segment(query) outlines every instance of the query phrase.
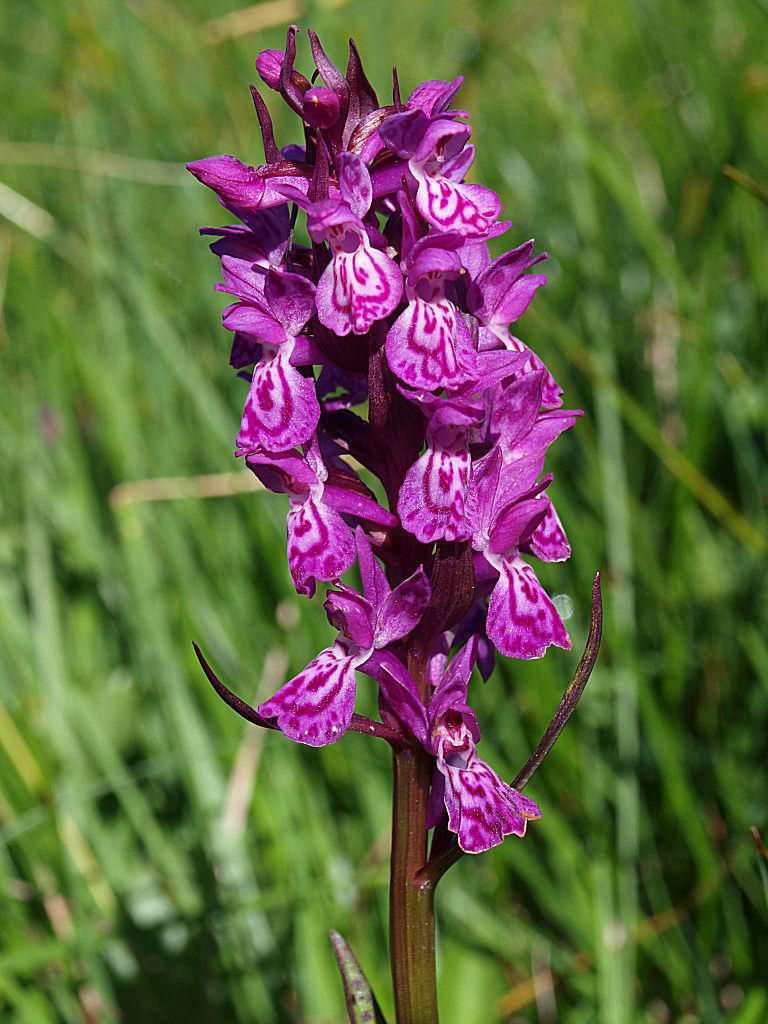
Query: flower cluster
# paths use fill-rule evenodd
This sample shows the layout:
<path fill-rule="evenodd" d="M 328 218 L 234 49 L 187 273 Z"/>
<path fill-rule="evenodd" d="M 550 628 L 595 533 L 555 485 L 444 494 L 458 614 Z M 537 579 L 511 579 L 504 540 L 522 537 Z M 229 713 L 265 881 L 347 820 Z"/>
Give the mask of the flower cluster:
<path fill-rule="evenodd" d="M 511 331 L 547 278 L 534 270 L 547 254 L 535 255 L 531 240 L 492 260 L 487 242 L 509 230 L 495 192 L 464 180 L 475 155 L 466 113 L 452 107 L 460 82 L 424 81 L 403 102 L 395 75 L 392 104 L 380 105 L 352 42 L 345 75 L 330 62 L 312 31 L 308 34 L 317 71 L 311 82 L 295 69 L 296 29 L 289 29 L 285 51 L 265 50 L 256 61 L 259 75 L 302 120 L 303 141 L 278 148 L 262 96 L 251 86 L 268 162 L 255 168 L 224 154 L 187 165 L 241 223 L 202 231 L 217 238 L 210 247 L 221 259 L 223 282 L 215 286 L 237 300 L 223 312 L 223 325 L 234 334 L 230 362 L 238 370 L 253 366 L 235 450 L 268 489 L 288 495 L 287 553 L 296 591 L 312 597 L 318 581 L 330 584 L 324 607 L 338 637 L 259 709 L 259 716 L 294 740 L 316 746 L 337 741 L 352 723 L 358 671 L 376 682 L 382 723 L 404 742 L 420 745 L 434 761 L 428 827 L 443 822 L 465 852 L 480 852 L 525 829 L 527 820 L 540 817 L 536 804 L 503 782 L 476 754 L 480 732 L 466 692 L 475 665 L 487 679 L 496 651 L 510 658 L 537 659 L 552 645 L 571 648 L 566 628 L 528 560 L 562 561 L 571 551 L 547 489 L 553 477 L 542 474 L 548 447 L 581 413 L 562 409 L 562 391 L 540 359 Z M 363 593 L 340 579 L 357 562 Z"/>

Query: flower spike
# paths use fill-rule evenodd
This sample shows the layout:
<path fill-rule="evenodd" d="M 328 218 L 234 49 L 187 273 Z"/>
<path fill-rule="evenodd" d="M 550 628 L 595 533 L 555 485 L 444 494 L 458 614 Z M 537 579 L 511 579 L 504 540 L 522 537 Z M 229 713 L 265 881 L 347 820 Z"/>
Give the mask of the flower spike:
<path fill-rule="evenodd" d="M 433 855 L 418 882 L 428 888 L 462 851 L 478 853 L 524 832 L 540 808 L 520 791 L 547 753 L 581 693 L 599 645 L 599 584 L 587 651 L 548 731 L 512 787 L 478 756 L 480 728 L 469 698 L 473 667 L 487 680 L 498 656 L 531 659 L 572 644 L 557 609 L 536 576 L 536 560 L 554 564 L 571 556 L 567 534 L 549 495 L 553 479 L 547 464 L 549 448 L 582 414 L 562 407 L 562 390 L 528 342 L 514 335 L 547 279 L 532 238 L 492 259 L 488 243 L 509 231 L 498 195 L 465 179 L 476 157 L 468 114 L 455 105 L 461 81 L 422 81 L 404 100 L 394 71 L 392 103 L 380 103 L 352 40 L 343 72 L 309 30 L 310 65 L 301 68 L 297 27 L 291 25 L 282 50 L 266 49 L 255 60 L 260 79 L 300 119 L 302 144 L 278 148 L 269 111 L 259 89 L 250 88 L 264 143 L 265 165 L 252 166 L 226 154 L 193 161 L 189 169 L 240 223 L 203 230 L 221 261 L 222 281 L 216 288 L 234 297 L 221 319 L 233 336 L 229 362 L 249 380 L 235 451 L 270 492 L 286 496 L 287 562 L 296 592 L 312 598 L 319 582 L 327 585 L 324 606 L 331 629 L 325 649 L 254 710 L 219 681 L 196 646 L 201 665 L 222 699 L 247 720 L 314 747 L 334 743 L 349 729 L 386 738 L 397 754 L 422 764 L 419 829 L 434 828 Z M 354 713 L 358 684 L 375 688 L 381 722 Z"/>

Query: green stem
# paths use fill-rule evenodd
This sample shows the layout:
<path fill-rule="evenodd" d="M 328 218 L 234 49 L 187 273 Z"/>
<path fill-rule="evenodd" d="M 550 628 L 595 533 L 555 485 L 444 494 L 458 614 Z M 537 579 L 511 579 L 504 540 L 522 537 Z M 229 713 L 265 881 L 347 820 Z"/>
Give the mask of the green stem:
<path fill-rule="evenodd" d="M 435 966 L 434 915 L 434 891 L 432 886 L 419 885 L 415 877 L 426 862 L 426 809 L 430 771 L 427 755 L 415 749 L 407 748 L 394 753 L 393 821 L 390 898 L 390 948 L 397 1024 L 438 1024 Z"/>
<path fill-rule="evenodd" d="M 435 955 L 434 887 L 416 878 L 427 861 L 426 811 L 431 777 L 430 759 L 422 749 L 410 747 L 393 751 L 393 819 L 390 896 L 390 950 L 397 1024 L 438 1024 Z M 425 659 L 413 651 L 408 664 L 419 691 L 426 690 Z"/>

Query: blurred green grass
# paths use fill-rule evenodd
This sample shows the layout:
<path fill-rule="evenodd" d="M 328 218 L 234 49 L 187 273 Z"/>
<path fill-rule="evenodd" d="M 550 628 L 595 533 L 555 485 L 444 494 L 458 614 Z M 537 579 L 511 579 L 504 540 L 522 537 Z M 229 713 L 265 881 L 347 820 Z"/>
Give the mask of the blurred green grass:
<path fill-rule="evenodd" d="M 227 471 L 243 390 L 228 368 L 214 263 L 196 226 L 225 222 L 217 203 L 179 168 L 183 161 L 226 151 L 258 163 L 262 155 L 247 91 L 257 50 L 282 44 L 282 23 L 229 39 L 231 1 L 8 0 L 0 9 L 2 136 L 0 140 L 0 935 L 0 1019 L 15 1022 L 342 1022 L 343 1001 L 327 936 L 330 926 L 344 933 L 390 1012 L 386 951 L 386 875 L 389 765 L 386 751 L 356 735 L 320 753 L 250 731 L 209 692 L 190 647 L 197 638 L 226 679 L 252 700 L 304 665 L 329 636 L 321 608 L 295 599 L 284 562 L 280 500 L 261 494 L 110 505 L 112 488 L 131 480 Z M 768 209 L 720 172 L 725 162 L 768 185 L 768 9 L 763 1 L 569 0 L 530 2 L 310 3 L 300 24 L 313 26 L 339 62 L 352 33 L 382 97 L 395 61 L 406 90 L 424 78 L 466 75 L 461 104 L 471 111 L 478 154 L 474 177 L 500 191 L 515 241 L 533 236 L 549 253 L 550 282 L 520 327 L 587 417 L 552 452 L 556 500 L 575 548 L 570 564 L 545 570 L 543 582 L 572 600 L 574 648 L 584 642 L 591 573 L 604 569 L 605 647 L 580 709 L 531 788 L 545 815 L 527 838 L 455 867 L 438 894 L 441 1003 L 445 1022 L 760 1023 L 768 1018 L 768 913 L 749 825 L 767 825 L 768 589 L 766 584 Z M 579 654 L 553 653 L 540 663 L 503 665 L 477 696 L 487 759 L 511 778 L 541 733 Z M 250 25 L 290 18 L 290 3 L 249 11 Z M 288 120 L 272 102 L 281 142 L 293 141 Z"/>

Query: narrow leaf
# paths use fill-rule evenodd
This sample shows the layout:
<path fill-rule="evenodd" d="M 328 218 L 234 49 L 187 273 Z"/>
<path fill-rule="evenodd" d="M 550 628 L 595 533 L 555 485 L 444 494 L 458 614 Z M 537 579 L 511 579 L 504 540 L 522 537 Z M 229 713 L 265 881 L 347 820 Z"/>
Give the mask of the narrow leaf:
<path fill-rule="evenodd" d="M 330 934 L 331 941 L 343 982 L 346 1002 L 350 1024 L 386 1024 L 371 988 L 355 956 L 341 935 L 332 930 Z"/>

